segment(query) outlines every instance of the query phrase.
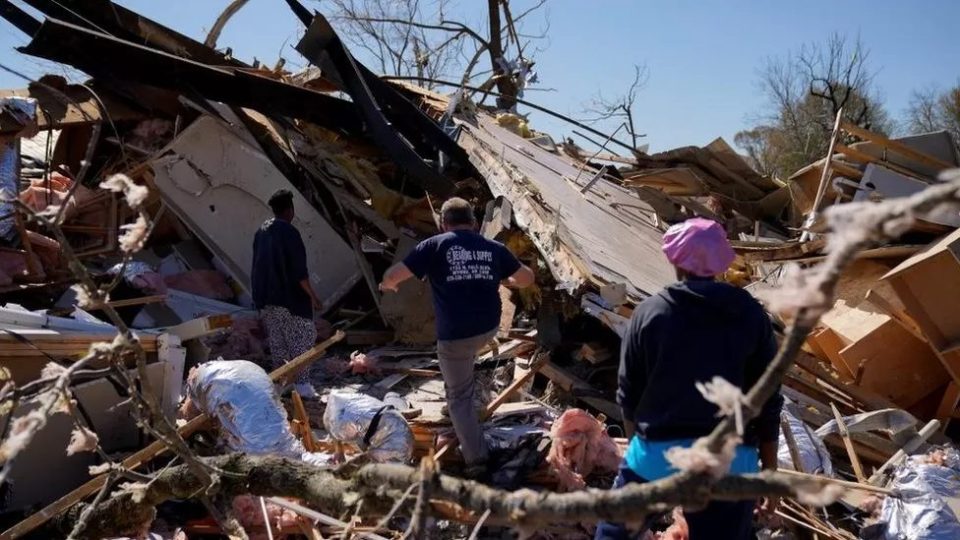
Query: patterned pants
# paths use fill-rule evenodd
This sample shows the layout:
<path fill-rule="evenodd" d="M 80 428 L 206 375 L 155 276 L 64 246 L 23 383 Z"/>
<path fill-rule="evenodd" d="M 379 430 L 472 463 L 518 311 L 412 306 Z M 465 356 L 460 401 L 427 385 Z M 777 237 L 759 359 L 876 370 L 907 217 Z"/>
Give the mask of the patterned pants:
<path fill-rule="evenodd" d="M 307 351 L 314 346 L 317 336 L 315 324 L 312 320 L 294 315 L 286 308 L 275 306 L 266 306 L 261 311 L 261 318 L 266 326 L 273 367 L 274 370 Z M 297 378 L 296 383 L 310 383 L 309 368 L 303 370 Z"/>

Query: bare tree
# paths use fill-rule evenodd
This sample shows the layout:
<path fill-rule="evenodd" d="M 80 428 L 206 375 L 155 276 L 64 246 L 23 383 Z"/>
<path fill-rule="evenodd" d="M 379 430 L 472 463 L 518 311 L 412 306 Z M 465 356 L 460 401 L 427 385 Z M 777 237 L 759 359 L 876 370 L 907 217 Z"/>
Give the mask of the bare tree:
<path fill-rule="evenodd" d="M 822 44 L 809 44 L 783 58 L 768 59 L 761 70 L 757 86 L 768 100 L 767 110 L 756 119 L 757 125 L 738 134 L 735 140 L 760 166 L 765 173 L 785 178 L 802 167 L 822 157 L 825 153 L 836 114 L 842 107 L 845 120 L 871 130 L 886 134 L 893 130 L 894 125 L 884 107 L 875 83 L 875 72 L 869 67 L 869 52 L 859 38 L 851 41 L 839 34 L 834 34 Z"/>
<path fill-rule="evenodd" d="M 602 92 L 598 93 L 585 108 L 586 117 L 582 120 L 589 123 L 607 122 L 613 120 L 618 124 L 623 124 L 631 138 L 632 147 L 637 147 L 637 139 L 645 135 L 636 133 L 635 118 L 633 108 L 639 91 L 643 89 L 649 79 L 649 71 L 646 65 L 636 64 L 634 68 L 635 77 L 625 93 L 613 98 L 607 98 L 603 96 Z"/>
<path fill-rule="evenodd" d="M 960 150 L 960 82 L 954 87 L 942 92 L 934 88 L 930 88 L 914 92 L 906 116 L 906 129 L 912 133 L 920 133 L 944 130 L 948 131 L 953 136 L 954 142 Z"/>
<path fill-rule="evenodd" d="M 327 4 L 333 8 L 331 19 L 347 27 L 341 35 L 355 48 L 365 51 L 367 56 L 377 62 L 379 71 L 384 74 L 425 78 L 439 78 L 449 74 L 464 50 L 464 38 L 468 36 L 467 29 L 445 21 L 449 6 L 449 0 L 439 0 L 428 4 L 419 0 L 333 0 Z"/>
<path fill-rule="evenodd" d="M 480 87 L 486 90 L 496 87 L 499 94 L 498 105 L 500 109 L 513 109 L 532 75 L 533 62 L 525 55 L 531 41 L 544 38 L 545 34 L 529 35 L 523 33 L 522 24 L 530 15 L 540 12 L 547 0 L 538 0 L 529 8 L 514 16 L 507 0 L 487 0 L 488 32 L 478 30 L 479 26 L 448 18 L 452 5 L 450 0 L 437 0 L 430 4 L 417 0 L 330 0 L 334 10 L 330 18 L 346 26 L 343 37 L 375 62 L 382 74 L 418 79 L 423 85 L 432 88 L 437 80 L 450 79 L 459 80 L 466 86 L 476 76 L 488 76 Z M 489 69 L 477 72 L 476 67 L 485 54 L 489 59 Z"/>

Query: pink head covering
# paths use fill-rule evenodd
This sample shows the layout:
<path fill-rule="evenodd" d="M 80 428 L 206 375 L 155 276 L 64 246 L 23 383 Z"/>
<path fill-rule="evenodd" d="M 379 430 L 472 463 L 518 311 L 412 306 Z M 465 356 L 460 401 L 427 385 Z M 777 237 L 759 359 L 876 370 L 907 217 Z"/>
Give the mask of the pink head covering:
<path fill-rule="evenodd" d="M 662 249 L 669 262 L 675 266 L 691 274 L 702 277 L 716 276 L 726 271 L 735 258 L 735 254 L 727 239 L 725 231 L 719 223 L 703 218 L 693 218 L 670 227 L 664 235 Z"/>

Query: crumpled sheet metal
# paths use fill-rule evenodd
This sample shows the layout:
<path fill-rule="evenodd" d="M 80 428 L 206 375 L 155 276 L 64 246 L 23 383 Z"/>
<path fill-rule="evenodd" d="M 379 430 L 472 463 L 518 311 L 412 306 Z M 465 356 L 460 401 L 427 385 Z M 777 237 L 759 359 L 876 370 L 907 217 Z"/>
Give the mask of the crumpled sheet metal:
<path fill-rule="evenodd" d="M 834 475 L 830 453 L 819 436 L 792 412 L 796 405 L 788 402 L 784 407 L 782 413 L 795 440 L 801 463 L 805 473 L 823 475 L 831 477 Z M 795 469 L 789 447 L 781 429 L 778 448 L 778 463 L 781 468 Z"/>
<path fill-rule="evenodd" d="M 386 405 L 381 401 L 363 394 L 334 392 L 329 395 L 323 418 L 324 427 L 331 436 L 340 441 L 356 444 L 362 447 L 364 437 L 375 414 Z M 408 462 L 412 457 L 414 442 L 412 431 L 400 412 L 394 409 L 389 409 L 384 411 L 367 448 L 362 448 L 374 462 Z"/>
<path fill-rule="evenodd" d="M 930 462 L 930 454 L 912 456 L 896 471 L 891 488 L 900 493 L 900 498 L 890 497 L 884 498 L 880 519 L 887 524 L 883 540 L 954 540 L 960 537 L 960 522 L 948 504 L 947 499 L 957 497 L 960 492 L 960 453 L 954 448 L 948 447 L 937 450 L 943 453 L 943 464 Z"/>
<path fill-rule="evenodd" d="M 267 373 L 254 363 L 244 360 L 217 360 L 202 364 L 191 373 L 187 383 L 187 394 L 198 409 L 219 421 L 222 442 L 231 451 L 259 455 L 276 455 L 302 460 L 320 466 L 329 464 L 332 456 L 327 454 L 306 452 L 302 444 L 292 435 L 286 413 L 279 401 L 272 381 Z"/>

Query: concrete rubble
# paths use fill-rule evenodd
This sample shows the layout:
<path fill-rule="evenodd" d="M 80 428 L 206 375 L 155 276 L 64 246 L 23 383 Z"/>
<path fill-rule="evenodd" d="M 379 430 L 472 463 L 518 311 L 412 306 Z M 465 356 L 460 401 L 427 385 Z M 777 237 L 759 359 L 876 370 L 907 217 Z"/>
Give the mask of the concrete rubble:
<path fill-rule="evenodd" d="M 675 279 L 674 270 L 660 254 L 661 236 L 669 225 L 697 215 L 724 223 L 739 257 L 723 279 L 754 291 L 778 284 L 791 265 L 809 266 L 824 259 L 825 241 L 816 234 L 819 213 L 828 205 L 906 196 L 937 182 L 937 171 L 960 165 L 956 142 L 945 132 L 892 140 L 841 122 L 835 152 L 782 180 L 761 176 L 722 139 L 660 153 L 593 151 L 534 131 L 514 114 L 377 76 L 353 58 L 324 15 L 308 15 L 298 50 L 314 67 L 299 73 L 248 65 L 115 4 L 76 1 L 31 3 L 46 19 L 4 8 L 0 14 L 31 39 L 20 52 L 74 67 L 91 77 L 83 86 L 49 75 L 23 89 L 0 90 L 0 187 L 36 211 L 56 212 L 73 253 L 100 284 L 116 283 L 109 300 L 148 352 L 148 372 L 166 414 L 175 419 L 191 369 L 211 359 L 241 359 L 265 382 L 271 354 L 250 295 L 251 234 L 268 215 L 267 197 L 282 186 L 294 190 L 298 226 L 308 247 L 310 278 L 326 309 L 315 321 L 325 354 L 306 368 L 322 396 L 317 402 L 263 395 L 288 414 L 291 426 L 277 426 L 284 444 L 322 464 L 356 459 L 399 460 L 434 455 L 453 472 L 460 464 L 443 404 L 429 287 L 410 281 L 395 295 L 381 295 L 376 285 L 385 269 L 436 230 L 437 201 L 458 194 L 483 211 L 481 233 L 501 241 L 538 274 L 534 289 L 503 293 L 505 315 L 495 345 L 484 350 L 477 367 L 487 436 L 504 461 L 497 481 L 506 486 L 561 490 L 608 487 L 625 446 L 615 394 L 620 341 L 635 305 Z M 930 519 L 944 530 L 956 530 L 959 509 L 950 493 L 898 495 L 899 485 L 916 486 L 957 470 L 954 440 L 960 392 L 960 212 L 946 207 L 919 219 L 901 241 L 866 251 L 841 280 L 839 295 L 786 377 L 780 468 L 860 484 L 822 513 L 788 500 L 765 534 L 817 534 L 819 538 L 947 538 L 909 534 L 909 522 Z M 38 379 L 47 361 L 68 364 L 117 331 L 98 310 L 82 310 L 60 243 L 41 223 L 24 219 L 13 204 L 0 204 L 0 366 L 3 378 L 22 384 Z M 36 533 L 78 501 L 64 497 L 87 485 L 96 454 L 63 455 L 73 425 L 62 417 L 49 424 L 3 488 L 0 540 Z M 153 439 L 137 429 L 122 389 L 104 377 L 76 384 L 78 402 L 109 453 L 123 457 L 149 446 Z M 122 198 L 97 186 L 118 172 L 149 190 L 145 209 L 156 223 L 143 249 L 122 266 L 121 234 L 137 217 Z M 202 509 L 170 525 L 188 537 L 219 532 Z M 256 502 L 234 501 L 250 531 L 267 532 Z M 270 538 L 300 535 L 296 515 L 273 504 L 271 512 L 288 516 Z M 541 531 L 543 538 L 593 537 L 587 523 L 576 530 Z M 326 406 L 354 394 L 348 422 Z M 921 515 L 926 499 L 937 500 L 939 516 Z M 202 447 L 218 439 L 201 433 L 189 439 Z M 378 424 L 383 406 L 391 405 L 389 422 Z M 50 482 L 31 482 L 55 466 Z M 230 428 L 221 420 L 221 441 L 230 440 Z M 22 522 L 45 507 L 44 520 Z M 789 317 L 771 313 L 782 331 Z M 22 403 L 4 418 L 36 405 Z M 320 523 L 323 535 L 338 527 Z"/>

